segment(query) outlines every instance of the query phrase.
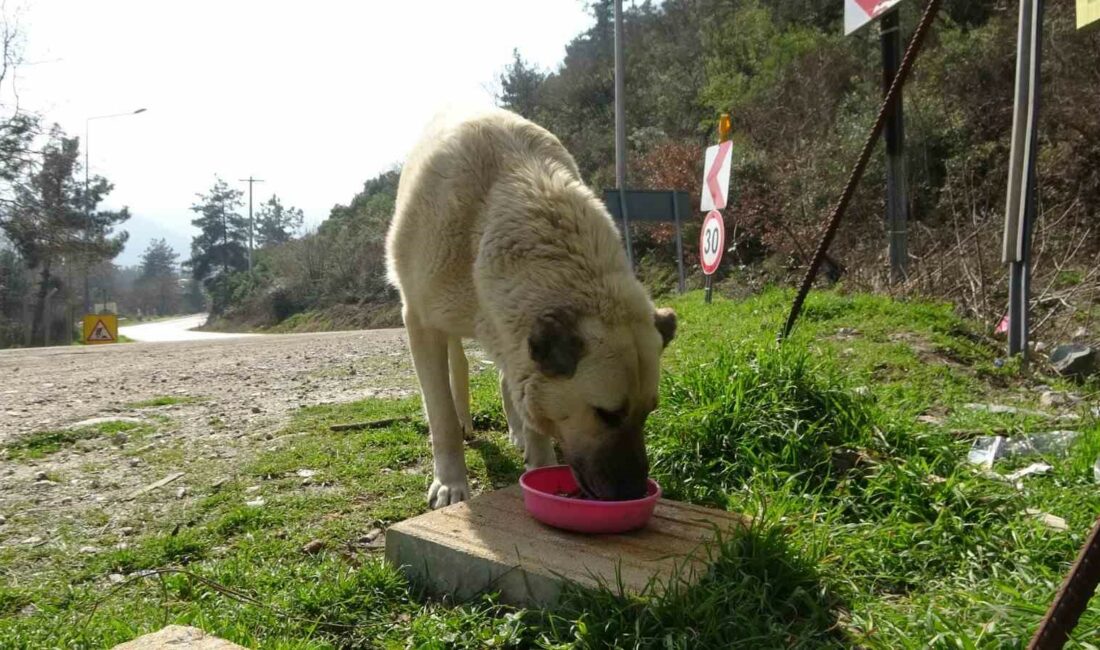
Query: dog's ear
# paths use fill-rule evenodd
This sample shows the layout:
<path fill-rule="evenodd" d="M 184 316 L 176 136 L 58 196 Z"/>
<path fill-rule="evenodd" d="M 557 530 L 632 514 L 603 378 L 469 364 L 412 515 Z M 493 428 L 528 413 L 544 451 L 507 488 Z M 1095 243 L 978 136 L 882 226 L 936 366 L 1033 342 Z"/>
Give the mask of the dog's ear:
<path fill-rule="evenodd" d="M 654 323 L 662 338 L 664 348 L 672 341 L 675 336 L 677 325 L 677 318 L 675 312 L 669 308 L 660 308 L 655 311 L 654 318 Z"/>
<path fill-rule="evenodd" d="M 560 309 L 544 313 L 535 320 L 528 341 L 529 351 L 532 359 L 543 374 L 549 377 L 571 377 L 575 372 L 578 364 L 585 351 L 585 345 L 577 330 L 577 317 L 572 311 Z"/>

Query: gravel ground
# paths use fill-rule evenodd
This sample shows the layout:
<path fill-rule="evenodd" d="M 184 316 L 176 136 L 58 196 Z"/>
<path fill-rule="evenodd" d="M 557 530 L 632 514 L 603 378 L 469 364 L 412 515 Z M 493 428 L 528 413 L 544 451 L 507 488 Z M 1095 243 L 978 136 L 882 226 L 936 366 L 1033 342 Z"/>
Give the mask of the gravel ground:
<path fill-rule="evenodd" d="M 161 514 L 231 478 L 242 462 L 272 444 L 269 440 L 299 407 L 377 397 L 397 397 L 415 393 L 416 385 L 403 329 L 261 336 L 215 340 L 0 351 L 0 468 L 0 547 L 68 543 L 93 553 L 99 544 L 116 544 Z M 39 460 L 10 458 L 4 447 L 37 432 L 68 429 L 90 418 L 131 419 L 141 427 L 134 434 L 86 439 Z M 182 471 L 182 476 L 137 498 L 129 498 L 138 489 Z M 162 397 L 182 398 L 186 402 L 153 407 L 134 404 Z"/>

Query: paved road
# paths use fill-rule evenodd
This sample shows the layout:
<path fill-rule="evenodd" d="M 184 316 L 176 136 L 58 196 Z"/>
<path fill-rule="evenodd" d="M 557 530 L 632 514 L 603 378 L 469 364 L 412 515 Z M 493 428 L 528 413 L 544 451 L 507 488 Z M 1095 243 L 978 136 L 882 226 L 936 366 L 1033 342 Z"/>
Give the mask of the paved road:
<path fill-rule="evenodd" d="M 140 342 L 160 342 L 214 340 L 252 336 L 257 336 L 253 334 L 235 333 L 205 332 L 193 330 L 205 323 L 207 318 L 207 314 L 193 314 L 184 317 L 120 327 L 119 334 Z"/>
<path fill-rule="evenodd" d="M 202 424 L 214 417 L 229 426 L 248 428 L 266 419 L 269 427 L 285 422 L 288 414 L 302 405 L 359 399 L 395 388 L 410 390 L 416 387 L 402 329 L 345 332 L 250 336 L 219 335 L 183 341 L 0 350 L 0 426 L 0 446 L 9 435 L 63 427 L 83 419 L 130 411 L 129 404 L 167 395 L 198 399 L 203 407 L 190 415 Z M 155 336 L 189 336 L 198 334 L 169 321 L 138 326 Z"/>
<path fill-rule="evenodd" d="M 260 479 L 240 472 L 257 453 L 294 439 L 291 418 L 300 407 L 375 397 L 396 397 L 415 394 L 416 383 L 402 329 L 328 333 L 205 338 L 198 340 L 0 350 L 0 512 L 8 521 L 0 527 L 0 549 L 35 538 L 69 546 L 72 553 L 85 547 L 105 549 L 125 540 L 118 528 L 125 526 L 139 529 L 173 516 L 192 501 L 209 495 L 220 480 L 237 478 L 257 483 Z M 130 434 L 83 438 L 41 458 L 9 458 L 6 446 L 34 433 L 72 428 L 89 419 L 128 420 L 144 426 Z M 178 323 L 152 323 L 139 327 L 158 336 L 195 335 Z M 176 472 L 183 476 L 168 486 L 132 500 L 129 495 Z"/>

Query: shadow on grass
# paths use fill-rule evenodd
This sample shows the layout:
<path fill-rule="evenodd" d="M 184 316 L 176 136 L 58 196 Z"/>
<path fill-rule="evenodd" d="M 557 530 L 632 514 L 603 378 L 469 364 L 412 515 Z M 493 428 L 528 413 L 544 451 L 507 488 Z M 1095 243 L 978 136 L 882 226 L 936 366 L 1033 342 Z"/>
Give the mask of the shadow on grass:
<path fill-rule="evenodd" d="M 474 449 L 479 455 L 484 463 L 491 484 L 494 489 L 506 487 L 517 482 L 523 471 L 522 464 L 516 459 L 515 455 L 502 448 L 502 444 L 493 439 L 479 438 L 468 443 L 470 448 Z"/>
<path fill-rule="evenodd" d="M 622 597 L 613 584 L 597 591 L 574 587 L 567 589 L 559 612 L 546 615 L 544 623 L 551 638 L 568 639 L 577 647 L 758 648 L 801 648 L 848 647 L 851 643 L 840 630 L 838 614 L 845 609 L 842 599 L 826 586 L 813 558 L 806 557 L 790 544 L 782 526 L 757 522 L 724 539 L 715 551 L 715 560 L 708 575 L 695 585 L 676 583 L 665 587 L 653 582 L 641 596 Z"/>

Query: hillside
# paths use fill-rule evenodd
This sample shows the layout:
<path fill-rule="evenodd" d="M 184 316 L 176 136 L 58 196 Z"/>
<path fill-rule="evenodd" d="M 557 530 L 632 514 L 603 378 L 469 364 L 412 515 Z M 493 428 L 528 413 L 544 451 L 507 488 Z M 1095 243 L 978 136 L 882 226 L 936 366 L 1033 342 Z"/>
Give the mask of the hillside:
<path fill-rule="evenodd" d="M 741 295 L 772 282 L 788 283 L 801 271 L 879 104 L 881 67 L 877 27 L 842 37 L 841 3 L 822 0 L 759 1 L 671 0 L 636 4 L 626 12 L 629 176 L 632 187 L 698 191 L 702 148 L 714 138 L 715 117 L 722 111 L 732 114 L 735 145 L 733 195 L 726 216 L 731 242 L 724 273 L 727 293 Z M 892 292 L 950 299 L 962 313 L 991 324 L 1000 319 L 1007 295 L 999 256 L 1014 81 L 1015 2 L 947 1 L 905 93 L 909 184 L 912 189 L 911 278 Z M 1075 30 L 1071 3 L 1054 3 L 1047 10 L 1039 184 L 1040 207 L 1034 268 L 1039 326 L 1066 332 L 1070 317 L 1092 327 L 1091 309 L 1097 291 L 1100 233 L 1094 228 L 1100 203 L 1100 116 L 1089 107 L 1100 105 L 1100 89 L 1092 72 L 1100 67 L 1100 29 Z M 301 322 L 341 325 L 392 324 L 394 295 L 382 280 L 382 238 L 391 214 L 399 169 L 369 180 L 349 204 L 337 206 L 317 233 L 262 253 L 261 275 L 233 285 L 228 320 L 258 326 L 273 326 L 300 312 L 313 312 Z M 592 2 L 594 25 L 571 42 L 559 70 L 532 69 L 519 49 L 502 76 L 499 102 L 547 127 L 566 143 L 593 188 L 613 186 L 613 99 L 611 2 Z M 831 252 L 844 268 L 843 281 L 853 287 L 881 290 L 886 284 L 882 154 L 876 155 Z M 668 227 L 636 228 L 634 235 L 643 277 L 657 292 L 671 290 L 674 252 Z M 902 29 L 908 37 L 922 2 L 902 3 Z M 685 239 L 689 265 L 696 270 L 697 223 L 689 223 Z M 348 309 L 384 315 L 347 318 Z"/>

